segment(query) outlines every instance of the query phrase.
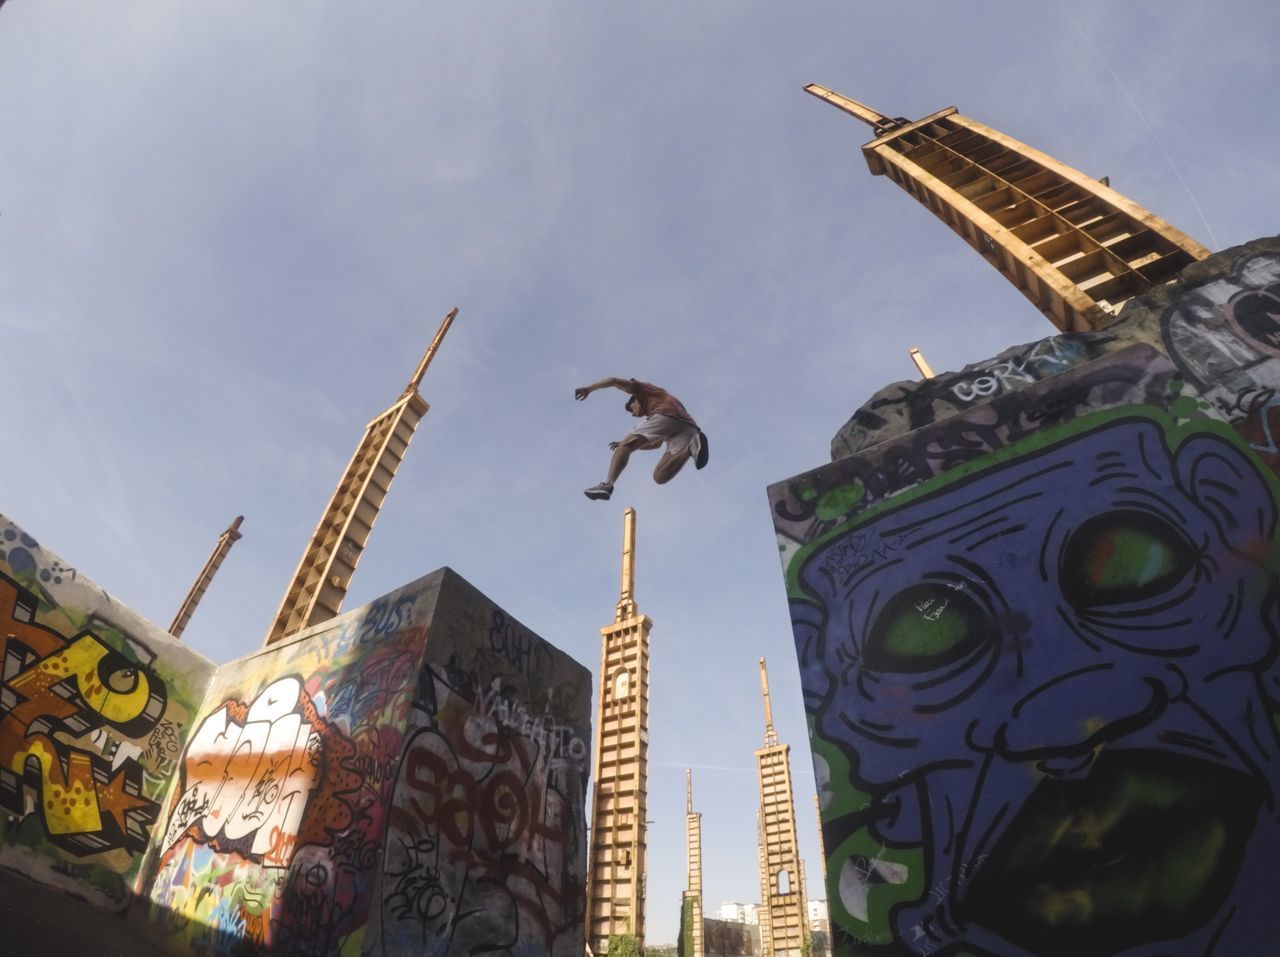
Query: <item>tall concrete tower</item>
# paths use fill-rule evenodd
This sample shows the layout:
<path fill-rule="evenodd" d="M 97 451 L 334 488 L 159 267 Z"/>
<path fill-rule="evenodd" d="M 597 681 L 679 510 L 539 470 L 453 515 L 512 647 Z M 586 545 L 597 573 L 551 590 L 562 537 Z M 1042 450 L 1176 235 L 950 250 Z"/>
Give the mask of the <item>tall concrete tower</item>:
<path fill-rule="evenodd" d="M 587 941 L 593 953 L 603 956 L 613 935 L 632 934 L 642 946 L 645 930 L 645 889 L 649 672 L 649 634 L 653 622 L 639 611 L 634 598 L 635 510 L 627 507 L 624 518 L 621 590 L 613 623 L 601 629 L 602 651 L 595 733 L 592 818 L 587 885 Z"/>
<path fill-rule="evenodd" d="M 1037 150 L 947 108 L 915 121 L 890 117 L 814 83 L 804 89 L 871 126 L 876 138 L 861 148 L 872 174 L 889 176 L 977 250 L 1062 331 L 1081 331 L 1107 324 L 1126 301 L 1174 278 L 1186 265 L 1209 256 L 1209 250 L 1146 209 L 1097 180 Z"/>
<path fill-rule="evenodd" d="M 825 840 L 822 828 L 822 816 L 819 796 L 815 792 L 814 801 L 819 847 L 819 857 L 821 865 L 822 879 L 822 887 L 825 898 L 827 895 L 827 883 L 828 879 Z"/>
<path fill-rule="evenodd" d="M 761 882 L 763 895 L 761 920 L 762 930 L 767 925 L 770 944 L 765 948 L 765 957 L 800 957 L 808 937 L 807 910 L 798 844 L 788 745 L 780 743 L 773 724 L 765 658 L 759 660 L 765 719 L 765 743 L 755 754 L 758 766 L 760 805 L 760 856 L 762 864 Z"/>
<path fill-rule="evenodd" d="M 195 610 L 225 558 L 234 542 L 241 538 L 242 534 L 239 530 L 244 516 L 237 516 L 219 538 L 214 548 L 192 587 L 182 603 L 169 628 L 169 633 L 176 638 L 180 638 Z"/>
<path fill-rule="evenodd" d="M 693 810 L 691 778 L 691 769 L 686 769 L 687 800 L 686 805 L 686 844 L 688 877 L 685 898 L 692 944 L 690 951 L 691 957 L 704 957 L 704 943 L 701 843 L 701 813 Z"/>
<path fill-rule="evenodd" d="M 765 843 L 761 810 L 758 809 L 756 814 L 758 863 L 761 892 L 761 902 L 758 915 L 761 938 L 761 955 L 769 955 L 773 954 L 768 904 L 770 894 L 770 876 L 768 863 L 765 854 Z"/>
<path fill-rule="evenodd" d="M 307 627 L 332 618 L 339 612 L 355 569 L 379 511 L 418 424 L 430 407 L 418 390 L 427 369 L 458 311 L 455 307 L 445 317 L 404 391 L 388 409 L 370 421 L 301 559 L 264 643 L 269 645 Z"/>

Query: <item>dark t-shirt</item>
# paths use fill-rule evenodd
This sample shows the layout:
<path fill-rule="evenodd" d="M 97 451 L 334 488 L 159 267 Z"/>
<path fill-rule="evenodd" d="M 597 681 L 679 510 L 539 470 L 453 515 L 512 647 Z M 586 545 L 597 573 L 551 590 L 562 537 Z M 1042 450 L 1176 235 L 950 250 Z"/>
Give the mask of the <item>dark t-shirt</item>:
<path fill-rule="evenodd" d="M 697 428 L 697 423 L 679 400 L 664 389 L 650 383 L 633 379 L 628 380 L 627 390 L 639 400 L 642 413 L 646 415 L 666 415 L 689 423 Z"/>

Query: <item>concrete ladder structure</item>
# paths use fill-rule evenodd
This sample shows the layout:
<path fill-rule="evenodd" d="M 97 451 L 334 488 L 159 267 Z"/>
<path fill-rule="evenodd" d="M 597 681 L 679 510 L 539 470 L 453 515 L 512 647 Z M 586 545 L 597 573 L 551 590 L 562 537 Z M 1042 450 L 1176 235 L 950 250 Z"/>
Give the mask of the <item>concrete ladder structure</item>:
<path fill-rule="evenodd" d="M 703 914 L 701 827 L 701 813 L 693 811 L 691 775 L 691 769 L 686 769 L 686 845 L 688 878 L 685 899 L 688 904 L 689 931 L 691 939 L 690 957 L 703 957 L 705 940 Z"/>
<path fill-rule="evenodd" d="M 802 867 L 799 854 L 788 744 L 780 743 L 773 724 L 765 658 L 759 660 L 765 719 L 765 743 L 755 753 L 758 769 L 760 804 L 760 845 L 762 900 L 761 929 L 767 926 L 769 943 L 764 947 L 765 957 L 799 957 L 804 951 L 808 936 L 807 913 Z"/>
<path fill-rule="evenodd" d="M 861 148 L 872 174 L 889 176 L 987 259 L 1061 331 L 1087 331 L 1111 321 L 1126 301 L 1174 279 L 1185 266 L 1209 256 L 1209 250 L 1159 217 L 1099 181 L 1039 151 L 963 115 L 952 106 L 913 122 L 888 116 L 814 83 L 804 89 L 872 127 L 876 138 Z"/>
<path fill-rule="evenodd" d="M 194 612 L 235 541 L 243 537 L 239 529 L 244 516 L 237 516 L 224 532 L 220 535 L 218 541 L 192 587 L 185 598 L 169 627 L 169 633 L 176 638 L 180 638 Z"/>
<path fill-rule="evenodd" d="M 822 829 L 822 810 L 819 796 L 815 792 L 814 797 L 814 804 L 816 819 L 822 877 L 822 886 L 824 893 L 827 886 L 828 876 L 827 872 L 825 839 Z"/>
<path fill-rule="evenodd" d="M 595 725 L 592 819 L 590 834 L 586 915 L 586 939 L 593 954 L 606 954 L 611 936 L 632 935 L 642 949 L 645 929 L 645 886 L 648 750 L 649 655 L 651 620 L 639 611 L 634 597 L 635 509 L 628 507 L 624 513 L 621 590 L 613 623 L 601 629 L 602 643 L 599 694 Z"/>
<path fill-rule="evenodd" d="M 772 954 L 772 945 L 768 905 L 770 890 L 769 870 L 765 855 L 765 844 L 761 811 L 758 808 L 756 817 L 757 831 L 757 850 L 761 897 L 761 903 L 757 915 L 759 923 L 761 939 L 761 955 L 767 955 Z"/>
<path fill-rule="evenodd" d="M 429 365 L 458 312 L 455 307 L 445 317 L 401 396 L 387 409 L 370 422 L 301 558 L 263 645 L 271 645 L 307 627 L 326 621 L 339 614 L 355 569 L 379 511 L 420 420 L 430 407 L 418 391 Z"/>

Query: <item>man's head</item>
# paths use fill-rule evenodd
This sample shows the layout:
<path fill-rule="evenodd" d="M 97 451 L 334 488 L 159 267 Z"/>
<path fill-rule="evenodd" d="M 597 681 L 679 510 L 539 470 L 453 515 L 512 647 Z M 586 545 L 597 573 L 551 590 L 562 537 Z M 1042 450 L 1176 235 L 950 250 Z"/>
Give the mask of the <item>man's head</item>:
<path fill-rule="evenodd" d="M 635 417 L 642 417 L 644 413 L 641 406 L 641 402 L 639 396 L 635 395 L 629 395 L 625 403 L 625 407 L 628 413 Z"/>

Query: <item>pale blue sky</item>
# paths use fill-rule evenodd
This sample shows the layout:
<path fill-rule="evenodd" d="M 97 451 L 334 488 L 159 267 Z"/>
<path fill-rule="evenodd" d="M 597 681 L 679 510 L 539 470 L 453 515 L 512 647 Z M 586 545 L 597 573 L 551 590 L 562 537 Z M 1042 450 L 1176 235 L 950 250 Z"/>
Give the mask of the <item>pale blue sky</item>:
<path fill-rule="evenodd" d="M 756 658 L 769 658 L 778 733 L 792 744 L 802 847 L 814 897 L 821 896 L 809 750 L 765 485 L 826 461 L 829 437 L 873 390 L 914 373 L 905 350 L 917 344 L 940 372 L 1053 332 L 1046 322 L 974 253 L 890 182 L 870 177 L 858 151 L 869 131 L 801 90 L 816 81 L 894 115 L 917 117 L 948 105 L 1099 177 L 1215 249 L 1276 232 L 1280 8 L 1268 2 L 985 3 L 545 2 L 76 2 L 13 0 L 0 11 L 0 324 L 7 408 L 0 508 L 132 608 L 166 625 L 222 528 L 241 512 L 245 531 L 186 634 L 191 646 L 222 662 L 259 645 L 303 547 L 365 423 L 397 395 L 446 310 L 461 312 L 423 388 L 431 403 L 355 578 L 351 608 L 446 563 L 593 671 L 617 595 L 622 506 L 639 510 L 637 600 L 653 620 L 649 942 L 674 941 L 684 877 L 684 770 L 694 766 L 708 902 L 757 899 L 754 752 L 763 736 Z M 628 421 L 614 393 L 574 404 L 572 388 L 606 375 L 638 375 L 680 395 L 712 438 L 712 465 L 658 489 L 638 457 L 609 505 L 583 499 Z"/>

